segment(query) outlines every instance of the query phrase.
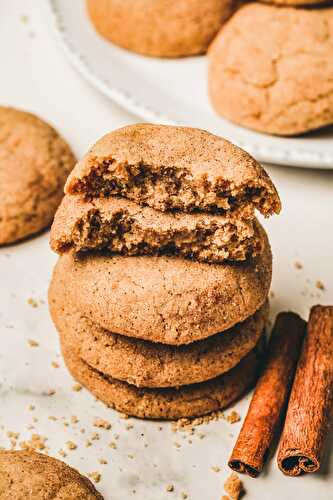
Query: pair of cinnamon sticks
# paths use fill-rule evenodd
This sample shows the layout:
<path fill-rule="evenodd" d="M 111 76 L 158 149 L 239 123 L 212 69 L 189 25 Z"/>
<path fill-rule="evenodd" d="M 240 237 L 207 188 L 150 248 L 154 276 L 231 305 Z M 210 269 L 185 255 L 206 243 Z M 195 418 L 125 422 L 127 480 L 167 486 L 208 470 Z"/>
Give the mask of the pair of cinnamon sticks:
<path fill-rule="evenodd" d="M 316 306 L 311 309 L 308 324 L 296 314 L 289 312 L 280 313 L 276 320 L 269 344 L 266 364 L 259 379 L 246 417 L 228 464 L 234 471 L 246 473 L 252 477 L 258 476 L 262 470 L 273 440 L 281 426 L 286 407 L 287 409 L 277 457 L 278 466 L 283 473 L 290 476 L 297 476 L 302 473 L 315 472 L 320 468 L 324 445 L 328 432 L 333 405 L 333 306 Z"/>

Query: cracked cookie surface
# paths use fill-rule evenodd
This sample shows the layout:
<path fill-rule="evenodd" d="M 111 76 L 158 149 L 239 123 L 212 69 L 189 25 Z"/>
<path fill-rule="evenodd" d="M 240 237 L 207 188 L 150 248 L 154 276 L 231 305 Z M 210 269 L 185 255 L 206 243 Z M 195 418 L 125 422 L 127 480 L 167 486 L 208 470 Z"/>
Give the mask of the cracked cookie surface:
<path fill-rule="evenodd" d="M 75 159 L 68 145 L 51 126 L 32 114 L 10 108 L 0 107 L 0 245 L 12 243 L 38 232 L 50 225 L 56 210 L 63 196 L 63 189 L 67 176 L 74 166 Z"/>
<path fill-rule="evenodd" d="M 187 214 L 178 212 L 174 213 L 157 211 L 149 207 L 143 207 L 122 198 L 101 198 L 86 202 L 81 196 L 66 195 L 57 211 L 52 227 L 50 240 L 51 248 L 60 255 L 74 249 L 75 252 L 93 250 L 104 250 L 125 255 L 177 255 L 204 262 L 242 261 L 260 254 L 262 250 L 262 241 L 257 221 L 253 219 L 238 219 L 236 215 L 234 217 L 200 213 Z"/>
<path fill-rule="evenodd" d="M 87 9 L 91 20 L 96 29 L 103 37 L 124 48 L 145 55 L 163 57 L 180 57 L 204 53 L 223 23 L 233 12 L 236 3 L 232 0 L 172 0 L 114 0 L 87 0 Z"/>
<path fill-rule="evenodd" d="M 69 253 L 61 256 L 54 271 L 66 275 L 66 286 L 78 310 L 96 324 L 114 333 L 172 345 L 181 345 L 205 338 L 227 329 L 253 315 L 266 301 L 271 281 L 272 257 L 266 233 L 261 229 L 263 248 L 262 254 L 256 258 L 242 263 L 212 264 L 201 263 L 176 257 L 156 256 L 112 256 L 100 254 L 90 254 L 79 256 Z"/>
<path fill-rule="evenodd" d="M 209 50 L 209 92 L 213 106 L 220 115 L 243 126 L 263 132 L 280 135 L 295 135 L 307 132 L 333 123 L 333 8 L 305 9 L 252 3 L 243 7 L 228 21 L 214 41 Z"/>
<path fill-rule="evenodd" d="M 127 382 L 138 387 L 174 387 L 202 382 L 216 377 L 228 371 L 238 364 L 242 358 L 252 350 L 258 342 L 265 328 L 268 314 L 268 307 L 267 303 L 251 317 L 227 331 L 204 340 L 195 342 L 184 346 L 170 346 L 122 336 L 101 328 L 76 310 L 75 304 L 66 290 L 66 276 L 56 271 L 53 276 L 49 294 L 49 302 L 52 318 L 59 332 L 76 338 L 77 351 L 80 358 L 91 367 L 110 377 Z"/>
<path fill-rule="evenodd" d="M 98 141 L 77 165 L 66 182 L 65 190 L 67 194 L 81 194 L 87 199 L 99 197 L 122 196 L 142 205 L 147 205 L 160 211 L 179 210 L 186 212 L 201 211 L 213 213 L 224 213 L 236 210 L 240 217 L 251 218 L 256 208 L 265 216 L 280 212 L 281 204 L 275 187 L 263 167 L 247 153 L 226 140 L 199 129 L 147 124 L 139 124 L 122 128 L 108 134 Z"/>
<path fill-rule="evenodd" d="M 0 451 L 0 500 L 86 500 L 103 500 L 103 497 L 97 491 L 89 479 L 83 476 L 77 471 L 63 462 L 49 456 L 32 451 Z"/>
<path fill-rule="evenodd" d="M 140 418 L 155 419 L 174 419 L 196 417 L 215 411 L 221 410 L 243 395 L 245 391 L 252 387 L 257 377 L 261 356 L 259 347 L 250 352 L 238 365 L 228 372 L 214 379 L 202 383 L 185 386 L 178 389 L 174 388 L 155 389 L 149 388 L 138 388 L 125 382 L 119 381 L 106 376 L 91 367 L 81 359 L 77 353 L 76 337 L 71 337 L 69 331 L 60 335 L 61 347 L 65 363 L 74 378 L 95 396 L 109 406 L 123 413 Z"/>

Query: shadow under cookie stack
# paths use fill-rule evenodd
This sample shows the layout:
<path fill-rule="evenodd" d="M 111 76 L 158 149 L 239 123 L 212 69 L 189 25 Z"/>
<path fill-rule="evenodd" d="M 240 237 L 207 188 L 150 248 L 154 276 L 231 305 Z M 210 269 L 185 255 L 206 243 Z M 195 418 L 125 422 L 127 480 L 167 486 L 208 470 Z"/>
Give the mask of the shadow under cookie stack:
<path fill-rule="evenodd" d="M 51 248 L 61 255 L 54 270 L 49 292 L 50 312 L 59 333 L 65 363 L 75 379 L 108 405 L 126 414 L 143 418 L 170 419 L 199 416 L 222 409 L 241 396 L 256 380 L 268 311 L 268 296 L 271 280 L 272 257 L 267 235 L 255 217 L 256 208 L 265 216 L 280 212 L 280 201 L 274 186 L 261 166 L 245 152 L 228 142 L 202 130 L 146 124 L 126 127 L 104 136 L 76 166 L 67 181 L 64 199 L 56 215 L 51 234 Z"/>

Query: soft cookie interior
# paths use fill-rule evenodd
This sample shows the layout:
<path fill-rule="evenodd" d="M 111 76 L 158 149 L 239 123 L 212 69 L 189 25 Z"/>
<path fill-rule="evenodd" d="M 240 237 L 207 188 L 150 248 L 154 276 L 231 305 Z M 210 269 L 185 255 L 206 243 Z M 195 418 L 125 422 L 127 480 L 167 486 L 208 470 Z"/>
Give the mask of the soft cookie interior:
<path fill-rule="evenodd" d="M 125 255 L 169 254 L 192 258 L 202 261 L 213 262 L 221 262 L 226 260 L 241 261 L 260 254 L 262 250 L 262 240 L 259 236 L 257 220 L 198 213 L 192 214 L 159 212 L 149 207 L 141 207 L 131 201 L 112 197 L 107 199 L 103 198 L 88 202 L 77 196 L 66 195 L 57 214 L 51 231 L 51 245 L 53 250 L 61 254 L 72 249 L 77 252 L 92 250 L 104 250 Z"/>

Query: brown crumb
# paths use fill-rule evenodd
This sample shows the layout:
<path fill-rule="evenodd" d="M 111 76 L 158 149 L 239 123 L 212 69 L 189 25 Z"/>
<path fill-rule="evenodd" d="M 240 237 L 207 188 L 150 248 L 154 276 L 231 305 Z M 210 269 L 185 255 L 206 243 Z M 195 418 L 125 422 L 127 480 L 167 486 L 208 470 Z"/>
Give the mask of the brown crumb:
<path fill-rule="evenodd" d="M 213 421 L 217 421 L 225 417 L 223 411 L 217 411 L 202 417 L 192 418 L 194 419 L 186 418 L 181 418 L 176 421 L 172 422 L 172 432 L 183 431 L 188 431 L 193 434 L 195 431 L 195 427 L 205 424 L 207 424 Z"/>
<path fill-rule="evenodd" d="M 71 423 L 73 424 L 77 424 L 79 421 L 78 417 L 74 415 L 72 416 L 71 417 Z"/>
<path fill-rule="evenodd" d="M 166 491 L 169 492 L 173 492 L 174 490 L 174 485 L 170 484 L 169 483 L 166 487 Z"/>
<path fill-rule="evenodd" d="M 65 457 L 67 456 L 67 453 L 62 449 L 60 449 L 58 453 L 59 453 L 60 456 Z"/>
<path fill-rule="evenodd" d="M 51 364 L 52 367 L 55 368 L 59 368 L 60 366 L 56 361 L 52 361 Z"/>
<path fill-rule="evenodd" d="M 127 424 L 126 426 L 126 430 L 130 430 L 134 428 L 133 424 Z"/>
<path fill-rule="evenodd" d="M 38 347 L 39 345 L 40 344 L 36 341 L 32 339 L 28 339 L 28 341 L 27 341 L 29 346 L 32 347 Z"/>
<path fill-rule="evenodd" d="M 67 441 L 66 445 L 69 450 L 73 450 L 77 449 L 77 444 L 72 441 Z"/>
<path fill-rule="evenodd" d="M 217 473 L 221 471 L 221 468 L 217 466 L 212 466 L 211 469 L 212 471 Z"/>
<path fill-rule="evenodd" d="M 28 298 L 27 302 L 31 307 L 36 308 L 38 307 L 38 302 L 34 299 L 30 297 L 31 298 Z"/>
<path fill-rule="evenodd" d="M 92 446 L 92 442 L 91 441 L 87 439 L 85 445 L 87 448 L 91 446 Z"/>
<path fill-rule="evenodd" d="M 52 396 L 56 394 L 56 393 L 55 389 L 48 389 L 48 391 L 46 393 L 47 396 Z"/>
<path fill-rule="evenodd" d="M 230 423 L 233 424 L 240 421 L 241 419 L 240 415 L 235 411 L 233 410 L 230 414 L 226 416 L 226 420 Z"/>
<path fill-rule="evenodd" d="M 316 284 L 316 288 L 322 291 L 326 290 L 325 289 L 324 283 L 322 281 L 318 280 L 317 279 L 315 286 Z"/>
<path fill-rule="evenodd" d="M 110 442 L 108 446 L 113 449 L 117 449 L 117 445 L 115 441 L 111 441 L 113 442 Z"/>
<path fill-rule="evenodd" d="M 99 418 L 95 418 L 93 422 L 93 426 L 100 428 L 106 429 L 107 430 L 111 429 L 112 426 L 111 423 L 103 419 Z"/>
<path fill-rule="evenodd" d="M 95 483 L 99 483 L 101 481 L 101 477 L 102 477 L 100 473 L 97 471 L 95 471 L 87 474 L 89 478 L 93 480 Z"/>
<path fill-rule="evenodd" d="M 7 431 L 6 435 L 7 435 L 8 438 L 18 439 L 20 435 L 20 433 L 11 431 Z"/>
<path fill-rule="evenodd" d="M 58 420 L 57 417 L 56 417 L 52 415 L 47 418 L 52 421 L 57 421 Z"/>
<path fill-rule="evenodd" d="M 134 459 L 134 455 L 133 454 L 129 454 L 127 455 L 129 459 Z"/>
<path fill-rule="evenodd" d="M 30 404 L 27 409 L 30 411 L 31 411 L 35 410 L 35 406 L 31 404 Z"/>
<path fill-rule="evenodd" d="M 41 451 L 46 449 L 46 445 L 45 443 L 47 440 L 47 438 L 38 434 L 32 434 L 31 439 L 29 440 L 20 442 L 19 445 L 22 450 L 37 450 Z"/>
<path fill-rule="evenodd" d="M 108 462 L 105 458 L 101 458 L 98 460 L 100 464 L 104 465 L 108 464 Z"/>
<path fill-rule="evenodd" d="M 242 482 L 237 474 L 237 473 L 234 472 L 229 475 L 224 484 L 224 488 L 226 492 L 230 497 L 233 500 L 237 500 L 239 499 L 242 492 L 244 491 Z"/>
<path fill-rule="evenodd" d="M 181 498 L 184 500 L 186 500 L 188 498 L 188 494 L 185 492 L 181 492 Z"/>
<path fill-rule="evenodd" d="M 100 437 L 99 433 L 95 432 L 93 434 L 92 432 L 91 439 L 92 440 L 99 440 L 100 438 Z"/>
<path fill-rule="evenodd" d="M 72 388 L 73 391 L 77 392 L 81 391 L 82 387 L 80 384 L 77 383 L 73 385 Z"/>
<path fill-rule="evenodd" d="M 301 262 L 297 261 L 296 262 L 295 260 L 294 265 L 297 270 L 299 270 L 303 269 L 303 264 Z"/>

